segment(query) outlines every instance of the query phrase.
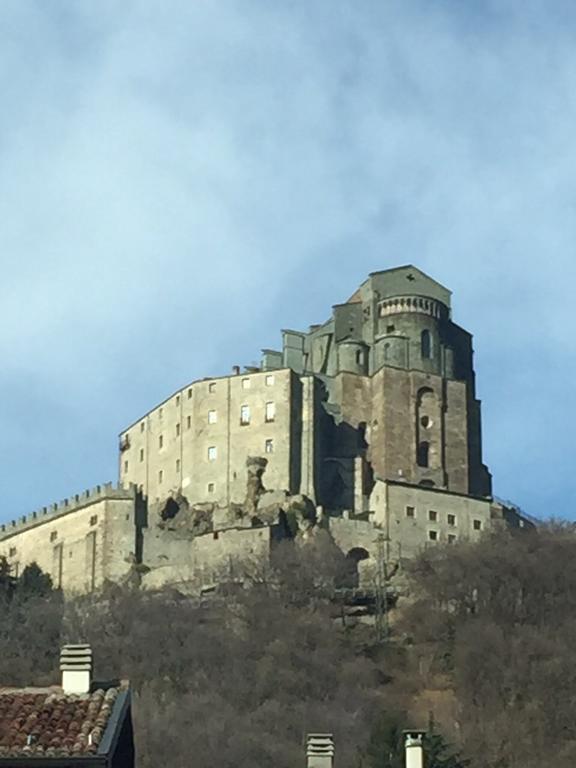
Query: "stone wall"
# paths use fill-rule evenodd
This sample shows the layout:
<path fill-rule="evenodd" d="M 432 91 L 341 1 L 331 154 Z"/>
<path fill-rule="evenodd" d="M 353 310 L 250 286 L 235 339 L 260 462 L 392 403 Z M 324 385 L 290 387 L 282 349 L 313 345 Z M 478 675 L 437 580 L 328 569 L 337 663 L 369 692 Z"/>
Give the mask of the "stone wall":
<path fill-rule="evenodd" d="M 144 565 L 151 570 L 143 576 L 142 585 L 145 589 L 157 589 L 167 585 L 177 586 L 182 585 L 195 592 L 220 582 L 240 580 L 245 573 L 257 575 L 266 565 L 276 533 L 274 525 L 255 528 L 233 528 L 212 532 L 189 539 L 176 539 L 170 532 L 156 527 L 147 529 L 144 533 Z"/>
<path fill-rule="evenodd" d="M 30 563 L 36 562 L 42 570 L 51 575 L 54 585 L 69 594 L 89 592 L 102 586 L 106 580 L 120 581 L 129 573 L 137 551 L 137 495 L 134 489 L 121 489 L 106 485 L 85 493 L 40 512 L 29 516 L 17 523 L 4 526 L 0 533 L 0 556 L 6 557 L 16 576 Z"/>
<path fill-rule="evenodd" d="M 307 427 L 314 418 L 314 403 L 307 400 L 315 395 L 313 383 L 302 381 L 290 368 L 266 372 L 260 371 L 195 382 L 181 390 L 122 433 L 120 440 L 120 477 L 123 484 L 134 484 L 154 502 L 181 490 L 190 501 L 220 504 L 242 503 L 245 491 L 245 460 L 250 455 L 263 455 L 268 459 L 267 482 L 270 487 L 299 493 L 302 480 L 307 488 L 313 484 L 314 442 Z"/>

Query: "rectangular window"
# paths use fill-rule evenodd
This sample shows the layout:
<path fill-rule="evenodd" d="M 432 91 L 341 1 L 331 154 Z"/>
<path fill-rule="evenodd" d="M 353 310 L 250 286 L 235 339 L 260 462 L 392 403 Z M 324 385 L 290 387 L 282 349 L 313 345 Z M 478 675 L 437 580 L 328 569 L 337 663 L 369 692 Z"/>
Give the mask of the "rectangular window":
<path fill-rule="evenodd" d="M 145 430 L 145 422 L 141 422 L 140 425 L 140 430 L 142 434 Z"/>
<path fill-rule="evenodd" d="M 177 459 L 176 462 L 176 473 L 178 474 L 180 473 L 181 463 L 180 459 Z"/>
<path fill-rule="evenodd" d="M 188 399 L 191 399 L 192 397 L 192 388 L 189 388 L 187 392 Z"/>
<path fill-rule="evenodd" d="M 187 429 L 191 429 L 191 416 L 187 416 Z"/>
<path fill-rule="evenodd" d="M 448 534 L 448 535 L 447 539 L 450 544 L 455 542 L 457 538 L 455 534 Z"/>
<path fill-rule="evenodd" d="M 429 540 L 433 541 L 437 541 L 438 539 L 438 535 L 437 531 L 433 531 L 433 530 L 428 532 L 428 536 Z"/>
<path fill-rule="evenodd" d="M 215 488 L 215 484 L 212 482 L 210 483 L 208 483 L 207 488 L 209 494 L 213 493 Z"/>
<path fill-rule="evenodd" d="M 180 423 L 177 423 L 176 426 L 176 435 L 177 437 L 180 436 L 181 428 Z"/>
<path fill-rule="evenodd" d="M 436 522 L 438 518 L 437 512 L 434 510 L 429 510 L 428 517 L 430 521 Z"/>
<path fill-rule="evenodd" d="M 50 541 L 54 541 L 56 540 L 58 535 L 57 532 L 58 531 L 52 531 L 50 534 Z"/>
<path fill-rule="evenodd" d="M 242 379 L 242 388 L 245 389 L 249 389 L 251 385 L 251 381 L 249 378 L 246 378 Z"/>
<path fill-rule="evenodd" d="M 216 384 L 215 382 L 211 382 L 210 384 L 209 382 L 208 389 L 209 393 L 214 393 L 216 390 Z"/>
<path fill-rule="evenodd" d="M 158 415 L 159 415 L 159 419 L 162 419 L 163 417 L 163 410 L 162 406 L 159 410 Z"/>
<path fill-rule="evenodd" d="M 215 410 L 209 410 L 208 413 L 208 423 L 213 424 L 217 423 L 217 411 Z"/>
<path fill-rule="evenodd" d="M 159 438 L 158 442 L 159 444 L 159 449 L 162 449 L 163 447 L 163 435 L 160 435 Z"/>
<path fill-rule="evenodd" d="M 98 516 L 96 515 L 92 515 L 90 518 L 90 526 L 93 526 L 97 524 L 98 520 Z"/>
<path fill-rule="evenodd" d="M 456 524 L 456 516 L 453 514 L 448 514 L 447 517 L 447 522 L 449 526 L 455 526 Z"/>
<path fill-rule="evenodd" d="M 265 453 L 270 454 L 274 452 L 274 443 L 272 439 L 267 439 L 265 442 Z"/>
<path fill-rule="evenodd" d="M 243 425 L 248 425 L 250 422 L 250 407 L 247 405 L 241 405 L 240 424 Z"/>
<path fill-rule="evenodd" d="M 276 411 L 274 402 L 267 402 L 265 408 L 265 422 L 274 422 L 275 418 Z"/>
<path fill-rule="evenodd" d="M 414 518 L 415 516 L 415 507 L 411 506 L 407 506 L 406 509 L 406 517 L 409 518 Z"/>
<path fill-rule="evenodd" d="M 127 460 L 125 461 L 124 462 L 124 471 L 125 473 L 129 471 L 128 470 L 129 464 Z"/>
<path fill-rule="evenodd" d="M 180 404 L 180 396 L 178 395 L 175 402 L 177 408 Z"/>
<path fill-rule="evenodd" d="M 473 529 L 477 531 L 481 530 L 482 528 L 482 523 L 481 521 L 476 519 L 476 520 L 473 521 Z"/>
<path fill-rule="evenodd" d="M 16 547 L 11 547 L 9 550 L 9 557 L 12 557 L 16 555 Z"/>
<path fill-rule="evenodd" d="M 275 378 L 274 375 L 269 374 L 271 375 L 266 375 L 265 380 L 265 385 L 268 386 L 273 386 L 275 382 Z"/>
<path fill-rule="evenodd" d="M 159 470 L 158 475 L 158 483 L 161 484 L 162 484 L 163 480 L 163 470 Z"/>
<path fill-rule="evenodd" d="M 208 449 L 208 460 L 211 461 L 215 461 L 217 458 L 217 448 L 214 446 L 210 446 Z"/>
<path fill-rule="evenodd" d="M 139 456 L 140 463 L 144 461 L 144 449 L 140 449 Z"/>

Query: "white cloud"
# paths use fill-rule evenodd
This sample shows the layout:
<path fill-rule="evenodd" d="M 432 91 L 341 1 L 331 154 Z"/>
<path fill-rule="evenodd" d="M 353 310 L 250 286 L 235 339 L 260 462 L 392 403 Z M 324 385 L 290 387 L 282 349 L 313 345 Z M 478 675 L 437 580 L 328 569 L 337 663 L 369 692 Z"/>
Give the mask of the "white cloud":
<path fill-rule="evenodd" d="M 413 261 L 453 289 L 456 319 L 477 335 L 479 394 L 486 400 L 485 450 L 501 494 L 515 496 L 533 512 L 557 511 L 560 499 L 575 500 L 568 482 L 568 385 L 572 370 L 571 297 L 574 267 L 576 68 L 573 34 L 576 13 L 568 5 L 529 3 L 455 3 L 331 1 L 275 3 L 253 0 L 44 3 L 20 0 L 0 8 L 0 83 L 4 104 L 0 122 L 0 353 L 3 361 L 2 516 L 17 513 L 115 473 L 115 433 L 184 381 L 255 358 L 260 347 L 276 343 L 279 328 L 321 321 L 371 270 Z"/>

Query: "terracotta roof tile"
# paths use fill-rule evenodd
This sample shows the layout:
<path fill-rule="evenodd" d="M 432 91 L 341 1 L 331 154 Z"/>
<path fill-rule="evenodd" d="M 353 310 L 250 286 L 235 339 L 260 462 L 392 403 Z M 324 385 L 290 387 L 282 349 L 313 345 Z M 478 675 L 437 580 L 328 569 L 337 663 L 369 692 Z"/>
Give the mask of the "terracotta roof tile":
<path fill-rule="evenodd" d="M 101 689 L 86 695 L 66 695 L 59 689 L 0 689 L 0 758 L 13 757 L 38 757 L 87 756 L 96 754 L 111 714 L 115 702 L 120 692 L 119 688 L 111 688 L 105 691 Z"/>

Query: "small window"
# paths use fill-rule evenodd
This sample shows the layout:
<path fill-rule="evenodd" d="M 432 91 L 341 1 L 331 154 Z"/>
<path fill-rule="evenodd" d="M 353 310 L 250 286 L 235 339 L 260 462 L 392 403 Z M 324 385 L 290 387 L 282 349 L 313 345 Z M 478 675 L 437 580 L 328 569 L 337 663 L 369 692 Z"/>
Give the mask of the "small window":
<path fill-rule="evenodd" d="M 159 449 L 162 449 L 163 447 L 163 435 L 160 435 L 159 438 L 158 442 L 159 444 Z"/>
<path fill-rule="evenodd" d="M 362 350 L 357 350 L 356 353 L 356 364 L 358 365 L 362 365 L 363 363 L 364 356 Z"/>
<path fill-rule="evenodd" d="M 212 382 L 208 385 L 208 389 L 209 393 L 214 393 L 216 390 L 216 383 L 214 382 Z"/>
<path fill-rule="evenodd" d="M 432 356 L 432 346 L 431 335 L 429 330 L 423 330 L 421 334 L 421 352 L 422 358 L 426 359 L 430 359 Z"/>
<path fill-rule="evenodd" d="M 208 423 L 213 424 L 217 423 L 217 411 L 215 410 L 209 410 L 208 413 Z"/>
<path fill-rule="evenodd" d="M 417 455 L 417 462 L 418 466 L 425 468 L 429 467 L 429 444 L 427 441 L 423 441 L 418 444 Z"/>
<path fill-rule="evenodd" d="M 158 415 L 159 415 L 159 419 L 162 419 L 163 417 L 163 410 L 162 406 L 159 410 Z"/>
<path fill-rule="evenodd" d="M 191 415 L 187 416 L 187 420 L 186 425 L 187 425 L 187 429 L 191 429 Z"/>
<path fill-rule="evenodd" d="M 161 484 L 162 484 L 163 480 L 163 470 L 159 470 L 158 475 L 158 483 Z"/>
<path fill-rule="evenodd" d="M 89 522 L 90 526 L 94 526 L 97 524 L 98 520 L 98 516 L 96 515 L 92 515 Z"/>
<path fill-rule="evenodd" d="M 141 422 L 140 425 L 140 430 L 142 434 L 145 430 L 145 422 Z"/>
<path fill-rule="evenodd" d="M 274 441 L 271 439 L 267 439 L 265 442 L 265 453 L 270 454 L 274 452 Z"/>
<path fill-rule="evenodd" d="M 12 557 L 16 555 L 16 547 L 11 547 L 9 550 L 9 557 Z"/>
<path fill-rule="evenodd" d="M 139 454 L 139 459 L 141 463 L 144 461 L 144 449 L 140 449 Z"/>
<path fill-rule="evenodd" d="M 451 544 L 455 542 L 457 540 L 457 536 L 454 534 L 448 534 L 447 539 L 449 544 Z"/>
<path fill-rule="evenodd" d="M 250 407 L 247 405 L 241 405 L 240 424 L 243 425 L 248 425 L 250 422 Z"/>
<path fill-rule="evenodd" d="M 407 506 L 406 509 L 406 517 L 409 518 L 414 518 L 415 516 L 415 507 L 413 506 Z"/>
<path fill-rule="evenodd" d="M 57 531 L 52 531 L 50 534 L 50 540 L 51 542 L 56 540 L 58 536 L 58 535 Z"/>
<path fill-rule="evenodd" d="M 214 492 L 215 488 L 215 484 L 213 482 L 209 482 L 207 486 L 208 493 L 212 494 Z"/>
<path fill-rule="evenodd" d="M 124 462 L 124 471 L 125 473 L 128 472 L 129 464 L 127 460 L 125 461 Z"/>
<path fill-rule="evenodd" d="M 178 474 L 180 473 L 181 463 L 180 459 L 177 459 L 176 462 L 176 473 Z"/>
<path fill-rule="evenodd" d="M 213 461 L 217 459 L 217 448 L 214 446 L 210 446 L 208 449 L 208 460 Z"/>
<path fill-rule="evenodd" d="M 429 416 L 425 415 L 423 417 L 422 415 L 420 422 L 422 427 L 426 429 L 430 428 L 432 426 L 432 422 Z"/>
<path fill-rule="evenodd" d="M 218 540 L 219 538 L 219 533 L 218 531 L 214 531 L 213 534 L 213 538 L 214 540 Z"/>
<path fill-rule="evenodd" d="M 265 408 L 265 422 L 273 422 L 275 419 L 276 411 L 274 402 L 267 402 Z"/>
<path fill-rule="evenodd" d="M 243 378 L 242 381 L 242 388 L 245 389 L 249 389 L 251 386 L 251 380 L 248 378 Z"/>
<path fill-rule="evenodd" d="M 386 333 L 390 334 L 395 332 L 395 326 L 393 325 L 388 325 L 386 328 Z"/>
<path fill-rule="evenodd" d="M 482 528 L 482 522 L 479 520 L 475 519 L 473 522 L 473 529 L 477 531 L 480 531 Z"/>
<path fill-rule="evenodd" d="M 274 375 L 266 375 L 265 380 L 265 385 L 268 386 L 274 386 L 275 380 L 275 379 Z"/>
<path fill-rule="evenodd" d="M 188 399 L 191 399 L 192 397 L 192 388 L 189 388 L 187 391 L 187 395 Z"/>
<path fill-rule="evenodd" d="M 429 520 L 435 522 L 437 521 L 438 517 L 437 511 L 433 510 L 429 510 L 428 515 Z"/>
<path fill-rule="evenodd" d="M 453 514 L 448 514 L 447 517 L 447 522 L 449 526 L 455 526 L 456 524 L 456 516 Z"/>
<path fill-rule="evenodd" d="M 428 536 L 429 540 L 433 541 L 437 541 L 438 539 L 438 532 L 433 530 L 432 530 L 428 532 Z"/>
<path fill-rule="evenodd" d="M 177 423 L 176 426 L 176 435 L 177 437 L 180 436 L 181 431 L 181 427 L 180 423 Z"/>

